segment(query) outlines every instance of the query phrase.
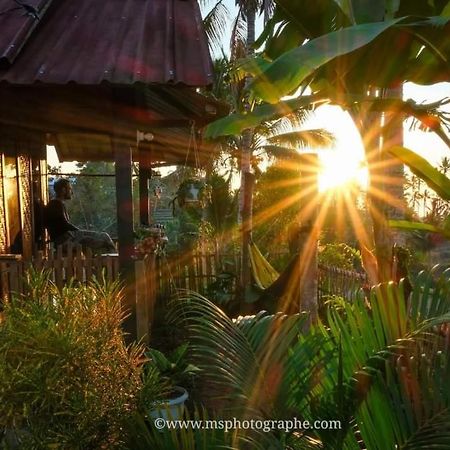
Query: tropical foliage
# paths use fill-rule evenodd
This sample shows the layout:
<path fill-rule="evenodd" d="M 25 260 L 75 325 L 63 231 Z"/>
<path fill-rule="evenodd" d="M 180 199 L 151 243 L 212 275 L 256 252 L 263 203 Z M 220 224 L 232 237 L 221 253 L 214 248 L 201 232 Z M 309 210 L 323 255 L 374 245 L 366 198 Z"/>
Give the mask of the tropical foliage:
<path fill-rule="evenodd" d="M 352 247 L 344 243 L 328 243 L 319 248 L 319 255 L 318 257 L 319 263 L 329 267 L 340 268 L 346 270 L 361 270 L 361 256 L 359 251 Z"/>
<path fill-rule="evenodd" d="M 210 137 L 238 132 L 249 127 L 255 127 L 262 121 L 273 120 L 296 110 L 324 103 L 336 103 L 349 112 L 361 134 L 365 147 L 371 182 L 369 193 L 369 209 L 373 222 L 373 234 L 379 279 L 389 280 L 392 241 L 388 232 L 386 218 L 390 209 L 379 191 L 389 191 L 386 196 L 393 204 L 400 194 L 396 186 L 383 186 L 385 168 L 394 165 L 393 160 L 405 163 L 426 178 L 432 188 L 440 189 L 445 181 L 442 177 L 434 178 L 423 161 L 413 157 L 407 149 L 392 151 L 390 155 L 386 151 L 391 147 L 395 128 L 400 129 L 403 116 L 412 116 L 424 126 L 434 131 L 448 144 L 448 139 L 444 131 L 448 118 L 442 108 L 444 101 L 423 105 L 401 99 L 401 86 L 404 81 L 431 84 L 448 79 L 450 47 L 446 37 L 450 25 L 448 19 L 450 7 L 446 1 L 434 2 L 377 0 L 373 2 L 339 2 L 332 0 L 313 3 L 305 1 L 277 0 L 275 11 L 255 47 L 265 44 L 263 52 L 243 66 L 254 77 L 249 89 L 254 101 L 254 112 L 237 114 L 219 121 L 209 127 L 207 133 Z M 312 93 L 289 100 L 280 100 L 284 95 L 303 94 L 308 87 Z M 381 120 L 383 113 L 386 119 L 383 128 Z M 261 103 L 259 99 L 272 103 L 272 105 Z"/>
<path fill-rule="evenodd" d="M 71 201 L 67 202 L 67 206 L 71 221 L 82 229 L 101 231 L 107 232 L 113 235 L 117 235 L 116 212 L 115 185 L 114 175 L 114 167 L 113 163 L 99 162 L 89 162 L 87 163 L 79 163 L 78 167 L 80 175 L 73 184 L 74 197 Z"/>
<path fill-rule="evenodd" d="M 68 285 L 60 292 L 45 275 L 30 272 L 25 296 L 17 296 L 4 306 L 4 317 L 0 325 L 0 428 L 7 431 L 9 443 L 20 449 L 38 449 L 59 448 L 74 449 L 113 448 L 121 442 L 122 419 L 136 410 L 141 386 L 140 369 L 141 347 L 134 345 L 128 348 L 124 342 L 121 326 L 124 315 L 120 302 L 120 293 L 117 285 L 94 283 L 87 286 Z"/>
<path fill-rule="evenodd" d="M 114 448 L 120 445 L 130 449 L 153 448 L 172 450 L 185 449 L 288 449 L 318 449 L 443 448 L 449 447 L 450 403 L 447 382 L 450 372 L 449 342 L 450 302 L 450 272 L 437 269 L 416 277 L 411 294 L 406 296 L 403 284 L 383 284 L 373 288 L 366 297 L 361 293 L 350 302 L 335 298 L 327 303 L 322 321 L 307 329 L 305 315 L 268 314 L 262 311 L 255 315 L 231 319 L 210 301 L 193 293 L 182 294 L 174 299 L 167 319 L 171 326 L 187 332 L 190 345 L 183 344 L 169 359 L 153 349 L 149 356 L 159 370 L 148 370 L 143 384 L 140 371 L 142 354 L 139 348 L 126 349 L 119 327 L 122 315 L 116 287 L 96 284 L 85 287 L 70 286 L 59 294 L 43 276 L 31 275 L 27 297 L 14 299 L 7 305 L 0 329 L 2 350 L 5 357 L 0 367 L 2 427 L 13 431 L 22 448 L 46 448 L 50 445 L 66 448 Z M 160 431 L 138 412 L 139 401 L 157 398 L 166 385 L 161 377 L 192 373 L 195 364 L 197 396 L 204 406 L 191 408 L 185 419 L 292 420 L 334 420 L 333 429 L 286 430 L 237 430 L 184 428 Z"/>
<path fill-rule="evenodd" d="M 450 358 L 446 350 L 449 340 L 447 324 L 450 320 L 449 272 L 438 272 L 420 274 L 410 296 L 405 298 L 403 285 L 386 284 L 373 288 L 368 298 L 361 296 L 351 304 L 339 299 L 329 305 L 325 321 L 305 332 L 300 332 L 304 322 L 301 316 L 269 315 L 263 312 L 256 315 L 232 320 L 207 300 L 194 294 L 187 295 L 175 302 L 177 324 L 186 326 L 190 332 L 194 360 L 202 369 L 202 383 L 212 406 L 216 407 L 215 417 L 247 417 L 278 420 L 296 417 L 303 420 L 340 420 L 339 430 L 312 429 L 294 433 L 274 432 L 265 436 L 275 448 L 377 449 L 382 448 L 445 448 L 449 446 L 450 398 L 446 385 L 450 369 Z M 236 435 L 243 437 L 247 434 L 241 429 Z"/>

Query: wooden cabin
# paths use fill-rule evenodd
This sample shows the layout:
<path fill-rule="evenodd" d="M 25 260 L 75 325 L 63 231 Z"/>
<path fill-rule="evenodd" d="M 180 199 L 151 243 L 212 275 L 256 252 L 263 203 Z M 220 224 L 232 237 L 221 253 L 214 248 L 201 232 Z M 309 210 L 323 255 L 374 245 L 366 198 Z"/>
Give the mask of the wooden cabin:
<path fill-rule="evenodd" d="M 0 135 L 0 275 L 2 295 L 20 283 L 20 270 L 12 267 L 41 258 L 45 243 L 40 212 L 48 199 L 47 184 L 46 145 L 54 144 L 62 161 L 79 161 L 98 160 L 115 162 L 118 233 L 118 256 L 114 263 L 128 287 L 127 304 L 135 320 L 136 302 L 132 198 L 132 162 L 138 162 L 140 167 L 141 222 L 148 216 L 148 178 L 151 173 L 151 166 L 206 163 L 211 157 L 211 148 L 200 144 L 195 154 L 186 155 L 187 144 L 193 131 L 201 141 L 200 129 L 207 123 L 226 113 L 226 109 L 219 103 L 198 93 L 198 88 L 207 88 L 212 82 L 212 65 L 197 0 L 30 0 L 22 5 L 11 0 L 0 0 Z M 139 132 L 151 136 L 150 141 L 137 146 Z M 131 324 L 128 331 L 136 335 L 135 325 Z M 4 275 L 9 270 L 9 286 Z"/>

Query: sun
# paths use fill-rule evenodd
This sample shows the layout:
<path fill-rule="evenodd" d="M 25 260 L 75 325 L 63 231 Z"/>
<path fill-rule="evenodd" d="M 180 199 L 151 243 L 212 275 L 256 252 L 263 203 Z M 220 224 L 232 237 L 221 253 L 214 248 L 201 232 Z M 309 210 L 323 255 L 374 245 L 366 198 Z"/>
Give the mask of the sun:
<path fill-rule="evenodd" d="M 353 182 L 363 188 L 367 185 L 367 169 L 363 167 L 362 162 L 353 155 L 335 149 L 319 154 L 320 167 L 319 176 L 319 191 L 323 192 L 328 190 L 342 188 Z"/>
<path fill-rule="evenodd" d="M 305 125 L 308 128 L 312 128 L 317 129 L 322 128 L 331 132 L 335 139 L 332 147 L 319 149 L 310 149 L 318 154 L 321 165 L 321 169 L 319 175 L 319 188 L 320 192 L 328 191 L 338 189 L 343 189 L 349 184 L 354 183 L 365 189 L 368 183 L 368 177 L 367 170 L 364 166 L 365 154 L 360 135 L 352 119 L 348 113 L 343 111 L 339 107 L 330 105 L 319 106 Z"/>

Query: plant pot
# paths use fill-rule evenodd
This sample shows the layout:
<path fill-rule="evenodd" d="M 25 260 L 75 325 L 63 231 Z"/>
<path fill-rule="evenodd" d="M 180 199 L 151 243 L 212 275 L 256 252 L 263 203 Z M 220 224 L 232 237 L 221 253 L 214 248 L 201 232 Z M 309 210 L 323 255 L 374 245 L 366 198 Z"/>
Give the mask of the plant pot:
<path fill-rule="evenodd" d="M 188 204 L 196 204 L 200 202 L 200 187 L 194 183 L 191 183 L 186 185 L 185 195 L 184 198 L 184 202 Z"/>
<path fill-rule="evenodd" d="M 184 408 L 185 402 L 188 398 L 188 392 L 183 388 L 176 385 L 173 389 L 175 395 L 174 398 L 164 400 L 160 403 L 152 408 L 149 413 L 150 417 L 154 419 L 162 418 L 166 420 L 181 420 L 184 414 Z"/>
<path fill-rule="evenodd" d="M 211 193 L 210 192 L 210 187 L 204 180 L 196 179 L 190 179 L 182 182 L 179 187 L 176 196 L 178 203 L 181 208 L 187 207 L 191 208 L 196 207 L 204 207 L 207 202 L 209 201 Z"/>

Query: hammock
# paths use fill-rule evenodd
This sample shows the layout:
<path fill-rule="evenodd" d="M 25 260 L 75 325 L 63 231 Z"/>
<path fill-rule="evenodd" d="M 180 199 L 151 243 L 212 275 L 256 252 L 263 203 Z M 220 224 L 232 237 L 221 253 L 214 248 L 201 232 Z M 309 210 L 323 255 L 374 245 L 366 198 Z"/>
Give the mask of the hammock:
<path fill-rule="evenodd" d="M 280 275 L 272 266 L 262 254 L 254 242 L 249 243 L 249 252 L 252 271 L 253 276 L 256 286 L 262 290 L 264 290 L 268 288 L 278 279 Z"/>
<path fill-rule="evenodd" d="M 294 255 L 289 263 L 281 273 L 278 273 L 261 253 L 255 243 L 251 242 L 249 245 L 249 250 L 254 286 L 259 289 L 259 294 L 256 300 L 250 303 L 258 303 L 266 309 L 275 311 L 282 310 L 290 314 L 296 313 L 298 308 L 295 308 L 296 296 L 299 291 L 300 285 L 300 279 L 298 269 L 300 262 L 300 253 Z"/>

